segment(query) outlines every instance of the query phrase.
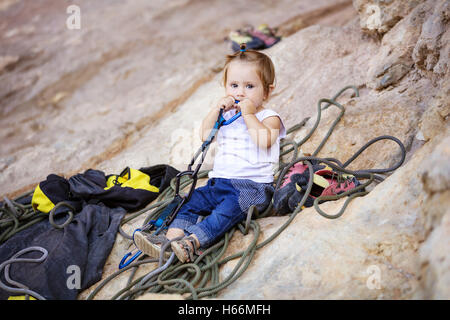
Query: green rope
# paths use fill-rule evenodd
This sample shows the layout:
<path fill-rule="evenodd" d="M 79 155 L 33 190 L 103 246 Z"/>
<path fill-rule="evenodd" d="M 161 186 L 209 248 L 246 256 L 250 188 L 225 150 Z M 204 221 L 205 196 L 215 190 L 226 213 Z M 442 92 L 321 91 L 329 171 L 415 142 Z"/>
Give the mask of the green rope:
<path fill-rule="evenodd" d="M 21 195 L 12 200 L 4 197 L 3 205 L 0 209 L 0 245 L 4 242 L 20 231 L 27 228 L 32 225 L 49 217 L 47 214 L 40 212 L 34 212 L 30 203 L 25 205 L 18 202 L 20 200 L 32 194 L 34 190 L 32 190 Z"/>

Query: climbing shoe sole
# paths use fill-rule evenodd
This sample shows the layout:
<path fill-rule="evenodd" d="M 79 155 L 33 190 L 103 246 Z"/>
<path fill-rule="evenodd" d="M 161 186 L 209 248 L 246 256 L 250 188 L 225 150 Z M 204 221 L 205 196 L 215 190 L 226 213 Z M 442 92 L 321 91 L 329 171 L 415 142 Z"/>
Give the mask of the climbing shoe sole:
<path fill-rule="evenodd" d="M 162 244 L 160 243 L 154 243 L 149 240 L 145 234 L 139 231 L 137 231 L 134 235 L 134 240 L 137 248 L 150 257 L 159 258 Z M 171 256 L 171 252 L 167 251 L 170 250 L 170 246 L 164 253 L 164 258 L 167 259 Z"/>

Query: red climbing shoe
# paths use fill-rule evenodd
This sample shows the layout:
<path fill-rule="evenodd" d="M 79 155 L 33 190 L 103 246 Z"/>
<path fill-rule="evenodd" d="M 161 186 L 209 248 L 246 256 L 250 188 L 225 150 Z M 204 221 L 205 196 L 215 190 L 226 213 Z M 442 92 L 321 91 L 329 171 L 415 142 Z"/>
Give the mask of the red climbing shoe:
<path fill-rule="evenodd" d="M 284 177 L 284 180 L 281 186 L 280 185 L 280 189 L 287 185 L 287 184 L 291 182 L 291 176 L 295 174 L 302 174 L 307 168 L 308 170 L 308 166 L 302 162 L 297 162 L 297 163 L 290 167 L 286 173 Z"/>
<path fill-rule="evenodd" d="M 323 186 L 324 188 L 320 195 L 323 196 L 331 196 L 340 194 L 353 189 L 360 185 L 360 182 L 352 175 L 341 174 L 342 179 L 337 179 L 336 173 L 330 170 L 323 169 L 316 172 L 314 174 L 321 176 L 327 180 L 329 184 L 328 186 Z"/>

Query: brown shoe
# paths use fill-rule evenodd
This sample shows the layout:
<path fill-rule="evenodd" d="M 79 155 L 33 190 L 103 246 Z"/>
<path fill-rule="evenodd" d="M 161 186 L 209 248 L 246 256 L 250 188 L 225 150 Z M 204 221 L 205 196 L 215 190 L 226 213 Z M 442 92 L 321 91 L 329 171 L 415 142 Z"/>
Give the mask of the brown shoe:
<path fill-rule="evenodd" d="M 187 262 L 193 262 L 194 260 L 194 254 L 198 255 L 199 254 L 197 250 L 196 240 L 191 236 L 187 236 L 180 240 L 171 242 L 171 246 L 173 251 L 177 257 L 182 263 Z"/>

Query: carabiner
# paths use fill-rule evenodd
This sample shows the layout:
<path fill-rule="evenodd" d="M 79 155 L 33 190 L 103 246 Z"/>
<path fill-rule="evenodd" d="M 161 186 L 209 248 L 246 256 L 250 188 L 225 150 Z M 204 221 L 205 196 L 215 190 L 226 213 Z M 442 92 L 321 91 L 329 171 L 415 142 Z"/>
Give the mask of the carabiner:
<path fill-rule="evenodd" d="M 190 170 L 183 171 L 177 174 L 175 178 L 176 178 L 175 187 L 175 195 L 182 197 L 179 195 L 180 187 L 180 180 L 182 176 L 186 175 L 190 175 L 192 178 L 192 184 L 189 192 L 188 193 L 187 199 L 191 199 L 190 198 L 195 188 L 195 186 L 197 182 L 197 176 L 198 170 L 193 171 L 189 169 Z"/>
<path fill-rule="evenodd" d="M 222 122 L 222 125 L 228 125 L 232 123 L 234 121 L 241 116 L 241 112 L 238 113 L 234 115 L 234 116 L 227 120 Z"/>
<path fill-rule="evenodd" d="M 132 262 L 138 258 L 142 253 L 142 251 L 138 250 L 136 254 L 127 261 L 126 261 L 128 257 L 132 254 L 132 252 L 128 252 L 122 259 L 119 264 L 119 269 L 121 269 L 127 266 Z"/>
<path fill-rule="evenodd" d="M 220 126 L 224 125 L 228 125 L 235 121 L 235 120 L 241 116 L 241 112 L 240 112 L 229 118 L 231 119 L 225 120 L 223 117 L 221 112 L 220 116 L 220 120 L 219 122 Z M 240 101 L 235 99 L 235 103 L 239 103 Z"/>

